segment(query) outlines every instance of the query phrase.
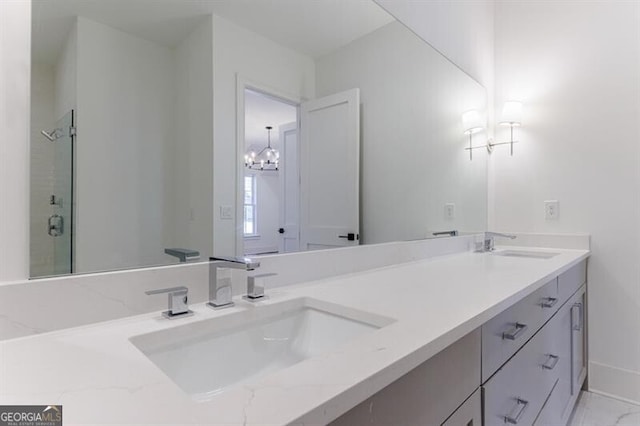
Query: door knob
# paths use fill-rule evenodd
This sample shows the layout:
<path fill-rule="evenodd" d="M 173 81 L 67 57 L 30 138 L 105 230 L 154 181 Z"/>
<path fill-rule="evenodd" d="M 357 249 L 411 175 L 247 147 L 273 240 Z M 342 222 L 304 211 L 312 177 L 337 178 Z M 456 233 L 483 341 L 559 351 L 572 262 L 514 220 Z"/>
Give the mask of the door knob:
<path fill-rule="evenodd" d="M 283 228 L 279 228 L 278 231 L 278 233 L 283 234 L 285 233 L 285 229 Z"/>
<path fill-rule="evenodd" d="M 346 234 L 348 235 L 339 235 L 338 238 L 343 238 L 348 240 L 349 241 L 354 241 L 359 239 L 359 234 L 351 233 Z"/>

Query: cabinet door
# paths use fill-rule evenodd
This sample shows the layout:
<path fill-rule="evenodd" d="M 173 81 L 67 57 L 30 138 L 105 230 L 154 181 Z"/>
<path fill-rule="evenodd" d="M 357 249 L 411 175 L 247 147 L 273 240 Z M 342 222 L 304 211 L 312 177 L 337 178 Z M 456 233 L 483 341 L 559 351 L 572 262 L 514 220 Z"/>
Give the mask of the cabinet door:
<path fill-rule="evenodd" d="M 481 392 L 478 388 L 464 403 L 464 404 L 457 409 L 441 426 L 482 426 L 481 414 L 482 414 Z"/>
<path fill-rule="evenodd" d="M 580 389 L 586 376 L 587 367 L 586 344 L 586 294 L 584 286 L 577 292 L 571 300 L 571 325 L 572 335 L 571 340 L 572 362 L 572 379 L 571 394 L 574 395 L 580 392 Z"/>
<path fill-rule="evenodd" d="M 566 419 L 565 414 L 568 409 L 571 414 L 570 406 L 574 400 L 571 393 L 572 384 L 572 355 L 571 351 L 572 333 L 572 303 L 565 303 L 551 322 L 546 326 L 552 326 L 554 330 L 556 342 L 556 350 L 555 354 L 558 358 L 552 360 L 542 368 L 557 370 L 558 379 L 552 392 L 535 422 L 534 426 L 549 426 L 566 424 Z"/>

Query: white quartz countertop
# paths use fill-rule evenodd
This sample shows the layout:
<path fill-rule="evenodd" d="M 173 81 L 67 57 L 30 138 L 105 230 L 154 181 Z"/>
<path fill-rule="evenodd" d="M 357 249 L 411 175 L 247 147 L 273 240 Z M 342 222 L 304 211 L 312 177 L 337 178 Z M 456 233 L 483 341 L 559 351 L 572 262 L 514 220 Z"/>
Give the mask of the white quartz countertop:
<path fill-rule="evenodd" d="M 267 291 L 270 298 L 254 305 L 238 299 L 234 308 L 214 311 L 202 304 L 192 305 L 195 316 L 171 321 L 162 318 L 159 312 L 12 340 L 0 343 L 0 404 L 63 404 L 64 424 L 172 424 L 243 425 L 326 424 L 394 381 L 550 280 L 589 256 L 588 250 L 562 250 L 548 249 L 561 254 L 549 259 L 506 257 L 483 253 L 464 253 L 434 258 Z M 206 401 L 193 400 L 128 340 L 133 336 L 235 313 L 300 297 L 308 297 L 395 319 L 392 324 L 359 337 L 322 356 L 309 359 L 251 382 L 232 387 Z"/>

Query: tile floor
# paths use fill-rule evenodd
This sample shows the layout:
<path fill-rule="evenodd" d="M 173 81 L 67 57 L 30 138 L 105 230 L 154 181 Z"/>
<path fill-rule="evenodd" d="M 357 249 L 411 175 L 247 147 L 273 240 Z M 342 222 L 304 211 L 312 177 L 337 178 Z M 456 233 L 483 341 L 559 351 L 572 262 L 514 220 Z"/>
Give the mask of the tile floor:
<path fill-rule="evenodd" d="M 588 392 L 582 392 L 568 426 L 640 426 L 640 405 L 636 405 Z"/>

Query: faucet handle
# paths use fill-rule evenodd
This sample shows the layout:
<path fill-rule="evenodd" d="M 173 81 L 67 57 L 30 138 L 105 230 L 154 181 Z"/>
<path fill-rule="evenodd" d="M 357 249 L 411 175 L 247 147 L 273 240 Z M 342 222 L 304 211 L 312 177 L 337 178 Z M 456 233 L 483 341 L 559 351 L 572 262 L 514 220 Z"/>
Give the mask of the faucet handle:
<path fill-rule="evenodd" d="M 210 257 L 209 260 L 212 262 L 226 262 L 238 264 L 245 265 L 247 270 L 255 270 L 260 266 L 260 262 L 252 259 L 248 257 L 231 257 L 218 256 L 214 257 Z"/>
<path fill-rule="evenodd" d="M 490 231 L 486 231 L 484 234 L 484 242 L 483 247 L 484 251 L 494 251 L 494 238 L 499 237 L 511 239 L 515 239 L 517 235 L 494 232 Z"/>
<path fill-rule="evenodd" d="M 145 291 L 145 294 L 152 295 L 168 293 L 168 310 L 163 312 L 162 314 L 165 318 L 172 319 L 179 317 L 187 317 L 193 315 L 193 311 L 190 310 L 188 306 L 188 287 L 183 286 Z"/>
<path fill-rule="evenodd" d="M 486 231 L 485 234 L 485 238 L 501 237 L 511 239 L 516 239 L 517 237 L 516 235 L 512 234 L 501 233 L 489 231 Z"/>
<path fill-rule="evenodd" d="M 276 276 L 276 273 L 265 273 L 263 274 L 251 275 L 247 277 L 247 295 L 243 296 L 243 299 L 253 302 L 259 300 L 263 300 L 266 298 L 265 293 L 265 283 L 264 285 L 265 278 L 272 276 Z"/>

